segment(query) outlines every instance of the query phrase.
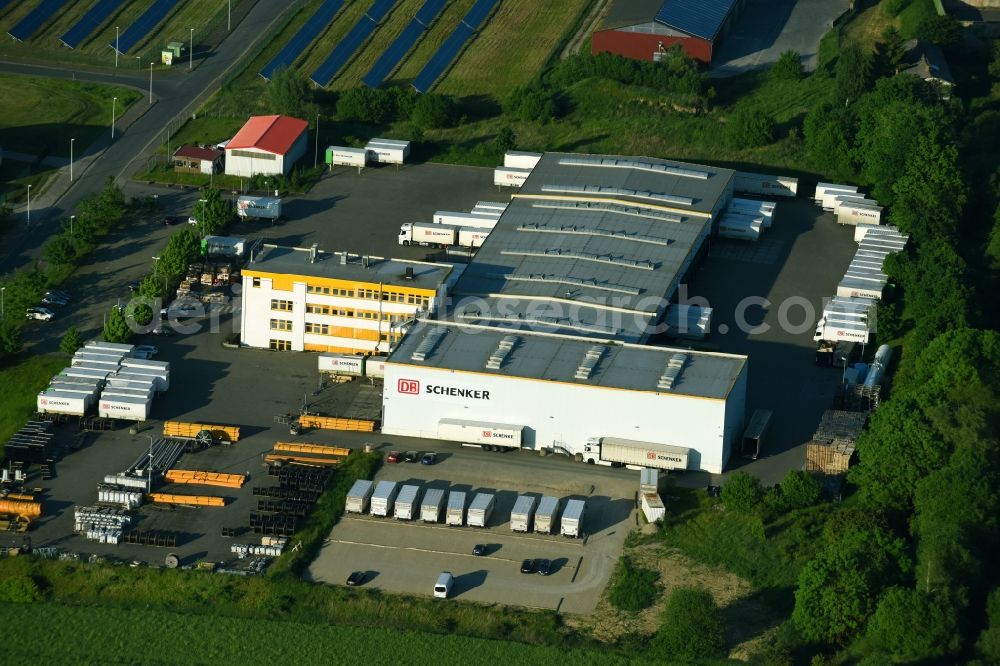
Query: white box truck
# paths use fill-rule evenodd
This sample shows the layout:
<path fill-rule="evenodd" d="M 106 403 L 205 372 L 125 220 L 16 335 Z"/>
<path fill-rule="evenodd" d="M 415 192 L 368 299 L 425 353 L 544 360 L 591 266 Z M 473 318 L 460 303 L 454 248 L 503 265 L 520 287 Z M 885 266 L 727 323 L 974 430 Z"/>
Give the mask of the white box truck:
<path fill-rule="evenodd" d="M 453 225 L 426 223 L 404 223 L 400 228 L 398 239 L 398 244 L 403 246 L 418 245 L 437 247 L 448 247 L 455 246 L 469 248 L 477 248 L 481 246 L 490 233 L 491 229 L 486 229 L 466 227 L 457 227 Z"/>
<path fill-rule="evenodd" d="M 585 504 L 583 500 L 570 499 L 567 502 L 561 518 L 560 527 L 561 534 L 568 537 L 579 538 L 583 533 L 583 527 L 585 512 Z"/>
<path fill-rule="evenodd" d="M 378 482 L 372 494 L 370 505 L 370 513 L 374 516 L 388 517 L 392 514 L 394 501 L 399 491 L 399 484 L 387 480 L 383 480 Z"/>
<path fill-rule="evenodd" d="M 140 421 L 145 421 L 149 416 L 152 402 L 152 398 L 131 397 L 123 396 L 111 396 L 105 397 L 104 394 L 98 402 L 98 413 L 100 417 Z"/>
<path fill-rule="evenodd" d="M 533 169 L 527 168 L 501 167 L 497 167 L 494 171 L 494 183 L 496 186 L 519 187 L 525 182 Z"/>
<path fill-rule="evenodd" d="M 253 196 L 238 196 L 236 203 L 236 212 L 237 216 L 244 220 L 251 219 L 266 219 L 274 221 L 280 219 L 282 214 L 282 199 L 275 197 Z"/>
<path fill-rule="evenodd" d="M 421 503 L 420 514 L 422 522 L 435 523 L 440 522 L 441 516 L 445 501 L 445 490 L 437 488 L 432 488 L 427 490 Z"/>
<path fill-rule="evenodd" d="M 554 532 L 559 519 L 560 500 L 552 496 L 543 496 L 540 500 L 534 515 L 534 533 L 550 534 Z"/>
<path fill-rule="evenodd" d="M 373 481 L 362 479 L 358 479 L 352 485 L 346 496 L 345 511 L 348 513 L 365 514 L 368 510 L 373 492 L 374 486 Z"/>
<path fill-rule="evenodd" d="M 495 495 L 488 493 L 477 493 L 469 506 L 467 520 L 468 525 L 474 527 L 487 527 L 495 505 Z"/>
<path fill-rule="evenodd" d="M 414 520 L 420 512 L 420 494 L 421 488 L 416 485 L 403 485 L 396 497 L 394 509 L 394 517 L 398 520 Z"/>
<path fill-rule="evenodd" d="M 446 517 L 446 524 L 450 526 L 463 526 L 465 522 L 466 493 L 461 491 L 450 491 L 448 497 Z"/>
<path fill-rule="evenodd" d="M 520 495 L 516 500 L 511 513 L 510 527 L 513 532 L 529 532 L 531 529 L 537 500 L 536 497 L 528 495 Z"/>

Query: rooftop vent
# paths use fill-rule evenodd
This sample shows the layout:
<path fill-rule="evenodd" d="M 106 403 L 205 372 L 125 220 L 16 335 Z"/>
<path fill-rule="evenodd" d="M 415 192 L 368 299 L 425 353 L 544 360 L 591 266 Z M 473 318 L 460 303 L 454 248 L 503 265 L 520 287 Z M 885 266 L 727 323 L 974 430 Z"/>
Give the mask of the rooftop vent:
<path fill-rule="evenodd" d="M 503 363 L 510 354 L 513 349 L 519 341 L 519 337 L 515 335 L 507 335 L 499 342 L 498 347 L 490 356 L 486 363 L 486 369 L 499 370 Z"/>
<path fill-rule="evenodd" d="M 422 361 L 426 360 L 427 356 L 431 354 L 441 339 L 446 334 L 446 329 L 442 328 L 431 328 L 425 335 L 418 345 L 416 349 L 411 355 L 411 360 L 416 361 Z"/>
<path fill-rule="evenodd" d="M 313 243 L 309 250 L 309 259 L 310 263 L 315 263 L 317 257 L 318 251 L 318 243 Z"/>
<path fill-rule="evenodd" d="M 684 365 L 689 355 L 682 353 L 676 353 L 671 356 L 663 373 L 658 380 L 657 388 L 661 390 L 671 390 L 675 382 L 680 375 Z"/>
<path fill-rule="evenodd" d="M 594 369 L 599 361 L 603 356 L 607 352 L 608 348 L 602 345 L 594 345 L 588 349 L 583 358 L 574 375 L 576 379 L 583 380 L 589 379 Z"/>

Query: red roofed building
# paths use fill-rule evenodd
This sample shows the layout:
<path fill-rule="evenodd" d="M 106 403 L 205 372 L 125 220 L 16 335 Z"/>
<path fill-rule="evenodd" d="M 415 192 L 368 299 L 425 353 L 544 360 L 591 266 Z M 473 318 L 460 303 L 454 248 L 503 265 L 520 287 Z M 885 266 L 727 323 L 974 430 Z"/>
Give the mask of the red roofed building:
<path fill-rule="evenodd" d="M 222 162 L 223 152 L 212 148 L 205 148 L 197 146 L 185 145 L 177 149 L 173 156 L 174 169 L 178 172 L 212 174 L 218 172 Z"/>
<path fill-rule="evenodd" d="M 250 177 L 257 174 L 274 175 L 280 174 L 287 175 L 294 164 L 307 150 L 307 121 L 285 116 L 252 116 L 236 135 L 226 144 L 226 174 L 244 177 Z"/>

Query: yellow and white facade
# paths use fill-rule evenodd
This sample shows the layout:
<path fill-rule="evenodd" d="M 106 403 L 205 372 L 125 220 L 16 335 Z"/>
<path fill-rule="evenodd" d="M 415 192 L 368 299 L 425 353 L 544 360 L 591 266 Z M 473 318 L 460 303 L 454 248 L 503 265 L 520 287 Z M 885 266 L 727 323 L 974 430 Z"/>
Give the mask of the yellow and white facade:
<path fill-rule="evenodd" d="M 452 267 L 446 264 L 358 256 L 345 253 L 325 253 L 312 248 L 294 248 L 267 245 L 242 272 L 241 343 L 245 346 L 278 350 L 376 354 L 387 354 L 404 334 L 409 322 L 418 314 L 434 315 L 444 300 Z"/>

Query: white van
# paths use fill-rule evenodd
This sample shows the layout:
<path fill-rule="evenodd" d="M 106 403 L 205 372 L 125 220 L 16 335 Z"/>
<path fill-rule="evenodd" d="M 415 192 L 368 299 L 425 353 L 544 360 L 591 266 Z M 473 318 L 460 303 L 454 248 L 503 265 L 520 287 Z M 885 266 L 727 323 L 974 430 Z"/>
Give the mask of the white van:
<path fill-rule="evenodd" d="M 447 572 L 441 572 L 434 587 L 434 597 L 446 599 L 449 595 L 454 582 L 454 578 L 452 574 L 446 571 Z"/>

